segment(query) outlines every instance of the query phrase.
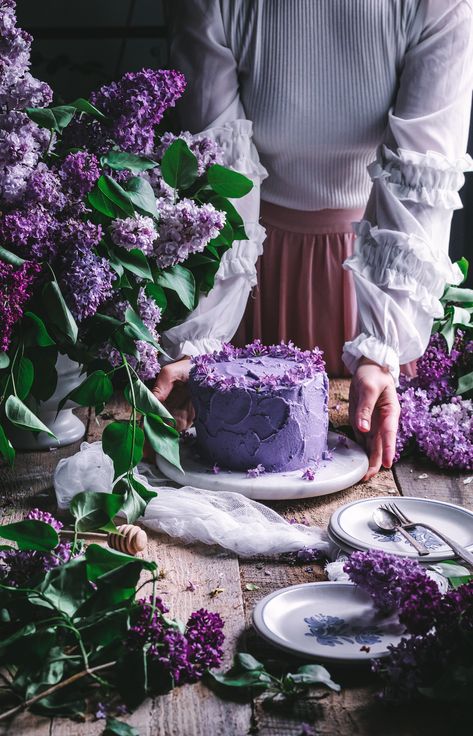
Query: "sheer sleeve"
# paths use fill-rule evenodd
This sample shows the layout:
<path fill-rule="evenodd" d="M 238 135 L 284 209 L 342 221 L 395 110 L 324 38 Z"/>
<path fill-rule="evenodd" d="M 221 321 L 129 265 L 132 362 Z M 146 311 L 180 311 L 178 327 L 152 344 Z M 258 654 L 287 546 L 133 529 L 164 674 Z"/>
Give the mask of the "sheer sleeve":
<path fill-rule="evenodd" d="M 458 191 L 464 181 L 464 172 L 472 169 L 473 162 L 466 153 L 473 81 L 473 12 L 470 0 L 420 0 L 418 15 L 418 31 L 405 57 L 394 107 L 389 113 L 385 139 L 369 169 L 373 185 L 364 220 L 355 226 L 356 235 L 355 252 L 344 264 L 354 275 L 359 310 L 360 334 L 344 346 L 344 361 L 351 371 L 355 370 L 360 358 L 365 356 L 388 368 L 397 381 L 400 365 L 420 357 L 427 346 L 434 318 L 442 314 L 440 299 L 446 283 L 458 283 L 461 276 L 448 257 L 448 245 L 452 211 L 462 206 Z"/>
<path fill-rule="evenodd" d="M 232 202 L 243 218 L 248 240 L 235 242 L 232 248 L 224 254 L 215 279 L 215 285 L 208 295 L 201 296 L 198 306 L 183 323 L 162 334 L 163 346 L 173 359 L 186 355 L 194 355 L 218 349 L 223 341 L 230 340 L 236 331 L 243 315 L 250 290 L 256 283 L 256 260 L 261 253 L 265 232 L 259 224 L 260 186 L 266 175 L 252 140 L 252 122 L 246 119 L 239 97 L 237 65 L 232 52 L 227 46 L 219 3 L 215 0 L 170 0 L 167 4 L 172 36 L 171 53 L 171 66 L 182 71 L 189 81 L 188 88 L 179 104 L 181 126 L 197 135 L 212 137 L 223 148 L 226 165 L 251 178 L 255 185 L 248 195 Z"/>

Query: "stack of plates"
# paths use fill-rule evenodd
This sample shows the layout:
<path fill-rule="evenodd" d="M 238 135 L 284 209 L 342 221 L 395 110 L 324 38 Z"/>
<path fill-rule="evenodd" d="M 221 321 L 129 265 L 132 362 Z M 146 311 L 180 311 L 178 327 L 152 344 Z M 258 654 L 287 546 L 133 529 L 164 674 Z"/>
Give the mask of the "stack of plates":
<path fill-rule="evenodd" d="M 373 513 L 381 504 L 394 502 L 410 519 L 432 525 L 473 552 L 473 512 L 458 506 L 445 502 L 419 498 L 387 496 L 360 500 L 345 505 L 337 509 L 330 519 L 328 530 L 329 536 L 336 545 L 348 553 L 358 550 L 376 549 L 428 563 L 449 559 L 455 556 L 451 549 L 433 533 L 419 526 L 409 531 L 430 550 L 430 554 L 420 557 L 415 549 L 398 533 L 386 533 L 377 528 L 372 519 Z"/>

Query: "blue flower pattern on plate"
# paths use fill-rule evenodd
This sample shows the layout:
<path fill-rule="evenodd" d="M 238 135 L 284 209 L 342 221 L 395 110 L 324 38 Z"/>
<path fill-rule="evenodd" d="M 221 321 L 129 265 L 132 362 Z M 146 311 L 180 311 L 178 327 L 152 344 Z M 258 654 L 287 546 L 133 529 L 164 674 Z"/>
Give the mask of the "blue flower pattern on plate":
<path fill-rule="evenodd" d="M 369 645 L 381 642 L 380 631 L 377 627 L 364 628 L 353 625 L 338 617 L 322 614 L 317 614 L 304 619 L 311 632 L 304 635 L 308 636 L 315 637 L 319 644 L 332 647 L 345 644 L 354 644 Z"/>
<path fill-rule="evenodd" d="M 421 527 L 415 527 L 409 530 L 409 532 L 417 541 L 424 544 L 428 549 L 433 551 L 443 546 L 443 542 L 438 537 L 428 530 Z M 376 541 L 385 542 L 393 542 L 397 543 L 401 542 L 407 545 L 410 543 L 398 532 L 390 533 L 381 533 L 372 531 L 372 536 Z"/>

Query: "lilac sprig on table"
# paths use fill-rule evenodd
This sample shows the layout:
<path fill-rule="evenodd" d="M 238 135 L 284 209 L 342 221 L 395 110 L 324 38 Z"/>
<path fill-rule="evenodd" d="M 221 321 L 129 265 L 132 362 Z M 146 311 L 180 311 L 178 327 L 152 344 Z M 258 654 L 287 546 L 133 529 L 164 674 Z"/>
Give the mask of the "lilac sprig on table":
<path fill-rule="evenodd" d="M 112 550 L 93 543 L 83 547 L 76 539 L 82 531 L 109 530 L 120 504 L 113 494 L 86 492 L 75 496 L 70 505 L 74 535 L 72 541 L 61 541 L 62 523 L 49 513 L 35 508 L 21 521 L 0 526 L 0 537 L 16 544 L 0 552 L 0 666 L 3 672 L 1 720 L 10 718 L 25 709 L 34 708 L 35 712 L 47 716 L 83 717 L 91 706 L 99 719 L 133 711 L 147 696 L 154 697 L 176 686 L 201 680 L 209 669 L 220 666 L 223 657 L 224 623 L 220 615 L 203 608 L 193 611 L 184 624 L 170 617 L 168 606 L 155 593 L 159 573 L 155 563 Z M 150 594 L 138 599 L 136 595 L 144 586 Z M 46 675 L 54 665 L 54 677 Z M 190 582 L 187 590 L 197 590 Z"/>
<path fill-rule="evenodd" d="M 417 450 L 441 468 L 473 470 L 473 405 L 471 399 L 473 395 L 473 341 L 472 336 L 473 290 L 448 286 L 442 299 L 445 311 L 444 317 L 436 322 L 425 353 L 417 362 L 417 376 L 411 379 L 401 377 L 398 393 L 401 410 L 396 447 L 396 459 L 409 450 Z M 463 258 L 459 263 L 466 277 L 468 263 Z"/>
<path fill-rule="evenodd" d="M 398 645 L 389 647 L 389 657 L 373 661 L 373 669 L 382 679 L 385 699 L 396 701 L 417 698 L 421 696 L 470 703 L 473 676 L 471 672 L 471 658 L 473 654 L 473 579 L 442 595 L 437 585 L 416 561 L 377 551 L 352 553 L 344 567 L 351 580 L 367 592 L 373 599 L 374 604 L 383 614 L 397 612 L 401 623 L 405 626 L 405 636 Z"/>
<path fill-rule="evenodd" d="M 243 221 L 231 201 L 249 193 L 253 183 L 241 174 L 224 167 L 224 152 L 215 141 L 205 136 L 165 132 L 165 113 L 178 102 L 187 84 L 180 71 L 148 69 L 128 73 L 92 93 L 90 98 L 51 108 L 52 90 L 29 74 L 32 37 L 17 27 L 14 0 L 0 0 L 0 213 L 0 456 L 11 464 L 16 453 L 10 440 L 11 427 L 34 432 L 49 431 L 31 407 L 52 397 L 57 383 L 56 361 L 60 353 L 82 364 L 83 382 L 67 396 L 60 397 L 60 409 L 67 399 L 100 412 L 116 387 L 126 385 L 125 395 L 131 407 L 128 421 L 113 421 L 104 431 L 103 448 L 113 461 L 117 484 L 129 522 L 141 515 L 152 494 L 132 479 L 133 467 L 141 460 L 145 437 L 156 453 L 180 468 L 178 434 L 169 413 L 143 382 L 154 379 L 160 368 L 161 333 L 181 322 L 197 305 L 201 294 L 210 292 L 222 257 L 236 239 L 246 239 Z M 137 424 L 138 412 L 143 418 L 142 427 Z"/>

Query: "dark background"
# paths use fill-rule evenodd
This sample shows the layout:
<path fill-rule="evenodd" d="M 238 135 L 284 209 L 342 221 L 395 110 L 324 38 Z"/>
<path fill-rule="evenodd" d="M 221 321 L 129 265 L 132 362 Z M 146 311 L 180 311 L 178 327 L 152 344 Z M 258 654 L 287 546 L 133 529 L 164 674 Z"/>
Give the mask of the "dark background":
<path fill-rule="evenodd" d="M 103 83 L 119 78 L 125 71 L 136 71 L 143 67 L 165 67 L 167 60 L 167 37 L 162 0 L 17 0 L 18 23 L 34 36 L 32 63 L 32 73 L 50 84 L 61 101 L 70 101 L 79 96 L 87 97 L 91 90 Z M 469 282 L 473 286 L 473 173 L 470 173 L 461 194 L 465 209 L 455 212 L 450 246 L 451 256 L 455 260 L 464 255 L 472 264 Z M 473 123 L 470 130 L 469 152 L 473 156 Z"/>

